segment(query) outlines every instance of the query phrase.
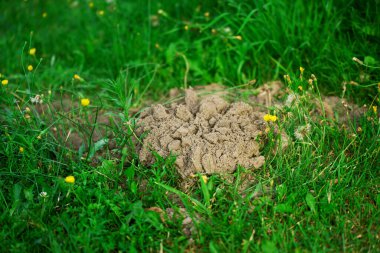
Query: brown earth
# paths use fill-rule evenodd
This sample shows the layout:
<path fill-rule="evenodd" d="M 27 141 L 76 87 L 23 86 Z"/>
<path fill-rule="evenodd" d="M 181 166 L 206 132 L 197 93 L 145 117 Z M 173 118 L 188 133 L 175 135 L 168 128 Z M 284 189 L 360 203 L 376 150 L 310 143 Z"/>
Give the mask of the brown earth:
<path fill-rule="evenodd" d="M 284 89 L 281 82 L 276 81 L 265 84 L 255 91 L 253 96 L 252 89 L 230 88 L 216 84 L 196 87 L 185 91 L 178 89 L 172 89 L 166 98 L 162 98 L 163 104 L 153 105 L 144 110 L 140 115 L 136 114 L 140 108 L 131 109 L 130 115 L 140 116 L 134 133 L 141 141 L 135 140 L 137 151 L 142 163 L 146 165 L 152 164 L 155 160 L 152 151 L 156 152 L 164 158 L 171 154 L 177 156 L 176 163 L 177 170 L 183 178 L 198 172 L 207 174 L 218 173 L 232 173 L 239 164 L 247 168 L 260 168 L 265 160 L 260 151 L 265 139 L 263 132 L 269 124 L 263 121 L 263 116 L 270 106 L 280 108 L 289 106 L 288 101 L 292 96 L 292 106 L 299 99 L 298 95 L 292 95 Z M 116 148 L 114 130 L 124 128 L 117 111 L 98 110 L 98 118 L 95 117 L 97 108 L 79 108 L 79 101 L 74 101 L 67 96 L 62 99 L 48 104 L 37 104 L 32 108 L 36 116 L 46 123 L 58 143 L 71 149 L 78 150 L 81 146 L 88 147 L 90 139 L 92 143 L 103 140 L 110 140 L 103 146 L 112 149 Z M 315 108 L 314 115 L 322 115 L 341 123 L 345 123 L 363 114 L 366 108 L 360 107 L 337 97 L 322 97 L 322 102 L 314 100 Z M 244 99 L 247 103 L 241 102 L 243 92 L 250 90 L 250 95 Z M 282 132 L 283 146 L 287 145 L 288 137 Z"/>
<path fill-rule="evenodd" d="M 49 129 L 58 144 L 77 151 L 83 145 L 84 150 L 88 150 L 88 145 L 104 140 L 105 146 L 113 150 L 116 146 L 114 139 L 114 134 L 113 129 L 117 127 L 121 128 L 120 119 L 117 115 L 118 111 L 108 111 L 94 107 L 81 108 L 78 101 L 73 101 L 69 96 L 64 96 L 58 100 L 48 103 L 36 104 L 31 108 L 34 112 L 35 117 L 38 117 Z"/>
<path fill-rule="evenodd" d="M 141 142 L 136 142 L 137 150 L 141 162 L 146 165 L 154 164 L 155 160 L 152 150 L 156 152 L 162 157 L 166 157 L 171 154 L 177 156 L 175 164 L 180 175 L 185 178 L 195 173 L 203 173 L 207 174 L 218 173 L 232 173 L 238 165 L 248 168 L 260 168 L 266 160 L 260 153 L 260 145 L 258 140 L 268 124 L 262 119 L 265 114 L 246 103 L 241 102 L 229 103 L 219 95 L 208 95 L 200 98 L 194 90 L 188 88 L 185 92 L 184 102 L 172 103 L 168 108 L 160 104 L 154 105 L 141 113 L 136 131 L 137 137 L 147 133 Z"/>

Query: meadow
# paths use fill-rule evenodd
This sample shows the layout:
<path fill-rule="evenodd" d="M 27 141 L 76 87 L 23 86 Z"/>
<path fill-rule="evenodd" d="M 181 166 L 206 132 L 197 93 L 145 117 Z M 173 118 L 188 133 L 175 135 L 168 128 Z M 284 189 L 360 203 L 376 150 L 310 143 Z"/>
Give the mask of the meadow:
<path fill-rule="evenodd" d="M 259 1 L 217 0 L 211 1 L 91 0 L 18 0 L 0 2 L 0 102 L 1 106 L 0 123 L 0 226 L 0 252 L 325 252 L 378 252 L 380 247 L 380 138 L 379 101 L 380 89 L 380 4 L 379 0 L 363 1 L 285 1 L 275 0 Z M 175 167 L 175 157 L 163 158 L 157 155 L 154 165 L 146 166 L 140 162 L 133 143 L 135 125 L 140 108 L 159 102 L 165 102 L 171 90 L 215 83 L 222 84 L 232 90 L 244 87 L 245 92 L 255 96 L 264 83 L 279 79 L 283 84 L 283 102 L 290 93 L 299 97 L 298 105 L 279 110 L 271 106 L 267 112 L 276 116 L 275 125 L 287 133 L 290 141 L 287 149 L 279 150 L 276 144 L 281 137 L 269 139 L 261 151 L 266 158 L 264 166 L 258 170 L 238 167 L 231 181 L 220 175 L 196 175 L 195 184 L 185 191 Z M 326 117 L 324 109 L 316 107 L 315 101 L 321 101 L 324 96 L 336 96 L 344 107 L 347 118 L 344 122 Z M 103 119 L 107 121 L 106 132 L 112 137 L 92 141 L 96 128 L 104 125 Z M 250 187 L 241 191 L 242 178 L 248 174 L 253 179 Z M 352 117 L 348 110 L 361 107 L 361 114 Z M 307 131 L 298 136 L 302 126 L 308 126 Z M 70 136 L 75 143 L 67 144 Z M 318 108 L 322 113 L 312 115 Z"/>

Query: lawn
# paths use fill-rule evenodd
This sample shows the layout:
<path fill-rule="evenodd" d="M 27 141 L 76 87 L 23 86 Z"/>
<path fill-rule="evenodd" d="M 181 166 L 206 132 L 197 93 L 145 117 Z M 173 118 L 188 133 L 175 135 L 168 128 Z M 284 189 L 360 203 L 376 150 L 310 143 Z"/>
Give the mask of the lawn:
<path fill-rule="evenodd" d="M 380 121 L 378 107 L 380 103 L 380 1 L 259 1 L 217 0 L 211 1 L 91 0 L 25 0 L 0 2 L 0 105 L 0 186 L 0 226 L 0 252 L 378 252 L 380 247 Z M 266 162 L 257 169 L 236 166 L 231 174 L 200 172 L 185 178 L 180 174 L 176 154 L 163 155 L 153 151 L 154 163 L 145 163 L 137 145 L 150 133 L 137 133 L 144 108 L 160 103 L 168 107 L 174 100 L 172 95 L 192 86 L 196 89 L 211 83 L 221 84 L 229 102 L 243 101 L 267 114 L 262 119 L 265 128 L 257 139 Z M 280 81 L 280 91 L 270 94 L 272 103 L 254 105 L 252 101 L 269 90 L 262 85 L 272 81 Z"/>

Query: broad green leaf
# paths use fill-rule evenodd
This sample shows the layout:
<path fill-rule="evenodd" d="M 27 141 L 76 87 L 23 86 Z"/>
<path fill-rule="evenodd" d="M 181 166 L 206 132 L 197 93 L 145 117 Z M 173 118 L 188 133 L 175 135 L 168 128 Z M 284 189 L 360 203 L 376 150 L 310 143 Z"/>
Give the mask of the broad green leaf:
<path fill-rule="evenodd" d="M 262 245 L 262 252 L 267 253 L 273 253 L 278 252 L 278 250 L 274 242 L 270 241 L 264 241 Z"/>
<path fill-rule="evenodd" d="M 108 144 L 109 140 L 108 138 L 104 138 L 102 139 L 101 139 L 98 141 L 94 143 L 94 151 L 96 152 L 100 150 L 102 148 L 103 148 L 104 145 Z"/>
<path fill-rule="evenodd" d="M 210 241 L 209 246 L 210 252 L 215 253 L 216 253 L 220 252 L 218 249 L 216 244 L 212 241 Z"/>
<path fill-rule="evenodd" d="M 316 213 L 316 207 L 315 209 L 316 201 L 313 195 L 309 193 L 307 193 L 306 198 L 306 202 L 309 207 L 313 213 Z"/>
<path fill-rule="evenodd" d="M 137 183 L 134 181 L 133 181 L 130 186 L 132 193 L 136 194 L 137 192 Z"/>
<path fill-rule="evenodd" d="M 285 203 L 283 204 L 279 204 L 274 207 L 274 211 L 280 213 L 289 213 L 293 212 L 293 210 L 291 206 L 289 204 Z"/>
<path fill-rule="evenodd" d="M 375 58 L 374 58 L 370 56 L 365 56 L 364 61 L 364 62 L 366 65 L 370 65 L 371 66 L 376 65 L 376 61 Z"/>

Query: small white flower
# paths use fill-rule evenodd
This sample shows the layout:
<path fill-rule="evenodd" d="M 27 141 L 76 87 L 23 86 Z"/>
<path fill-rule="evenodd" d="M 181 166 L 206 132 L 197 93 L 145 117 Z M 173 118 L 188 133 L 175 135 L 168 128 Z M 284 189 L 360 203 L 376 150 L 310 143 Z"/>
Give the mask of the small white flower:
<path fill-rule="evenodd" d="M 31 97 L 30 100 L 33 104 L 42 104 L 43 102 L 43 101 L 40 95 L 37 94 L 35 97 Z"/>
<path fill-rule="evenodd" d="M 230 27 L 225 27 L 223 30 L 223 32 L 227 35 L 232 35 L 232 31 Z"/>
<path fill-rule="evenodd" d="M 299 126 L 294 133 L 295 138 L 300 141 L 302 141 L 303 140 L 305 136 L 309 134 L 311 130 L 311 125 L 309 123 L 304 126 Z"/>
<path fill-rule="evenodd" d="M 297 98 L 295 94 L 289 94 L 289 95 L 286 100 L 285 103 L 286 106 L 290 107 Z"/>
<path fill-rule="evenodd" d="M 47 192 L 43 192 L 45 191 L 42 192 L 38 195 L 43 198 L 49 197 L 48 196 Z"/>
<path fill-rule="evenodd" d="M 301 132 L 297 131 L 299 130 L 297 129 L 294 134 L 296 139 L 302 141 L 304 137 Z"/>

